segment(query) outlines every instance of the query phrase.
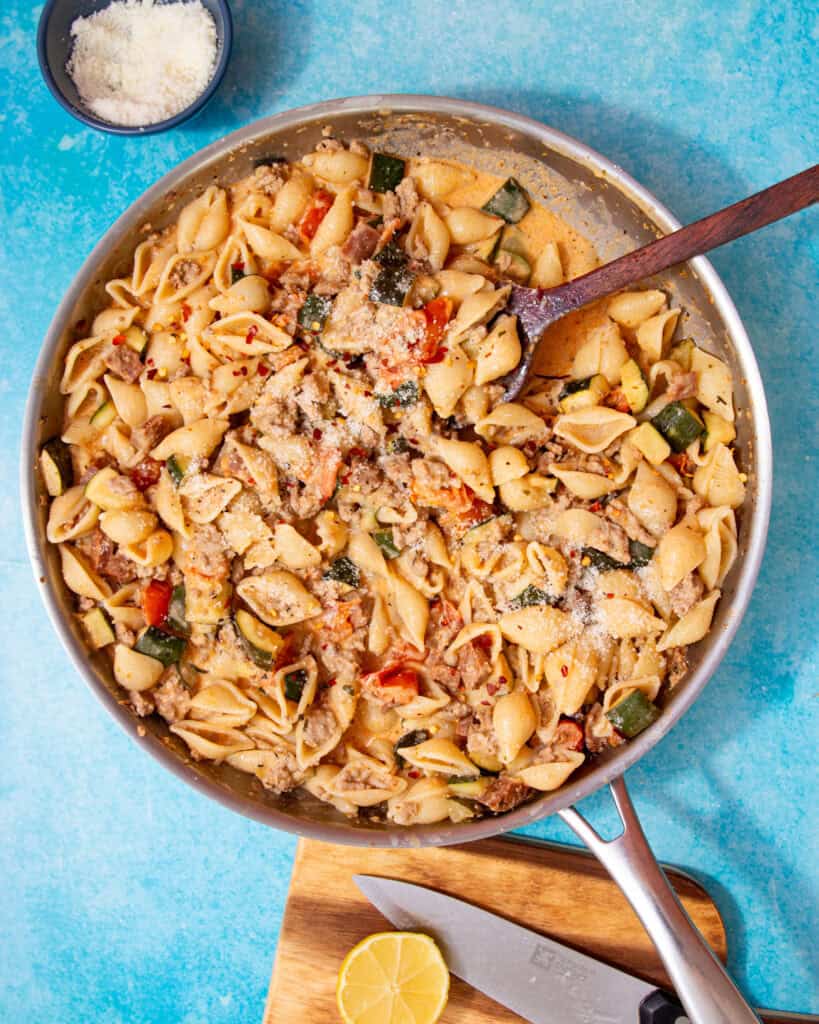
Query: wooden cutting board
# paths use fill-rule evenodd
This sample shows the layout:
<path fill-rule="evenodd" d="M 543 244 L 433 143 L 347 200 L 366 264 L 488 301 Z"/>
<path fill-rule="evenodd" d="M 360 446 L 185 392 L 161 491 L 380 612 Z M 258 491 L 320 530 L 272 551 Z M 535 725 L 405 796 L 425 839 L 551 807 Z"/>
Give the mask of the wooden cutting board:
<path fill-rule="evenodd" d="M 665 987 L 669 982 L 645 930 L 614 883 L 591 854 L 569 847 L 521 839 L 499 838 L 454 847 L 389 850 L 337 846 L 304 840 L 299 841 L 263 1024 L 340 1024 L 335 1001 L 336 975 L 345 956 L 354 945 L 371 933 L 392 927 L 362 895 L 351 878 L 354 874 L 378 875 L 429 886 L 487 909 Z M 522 1019 L 453 976 L 449 1002 L 440 1024 L 518 1024 Z M 665 870 L 688 912 L 712 948 L 724 960 L 726 953 L 725 928 L 713 901 L 699 884 L 673 868 Z"/>

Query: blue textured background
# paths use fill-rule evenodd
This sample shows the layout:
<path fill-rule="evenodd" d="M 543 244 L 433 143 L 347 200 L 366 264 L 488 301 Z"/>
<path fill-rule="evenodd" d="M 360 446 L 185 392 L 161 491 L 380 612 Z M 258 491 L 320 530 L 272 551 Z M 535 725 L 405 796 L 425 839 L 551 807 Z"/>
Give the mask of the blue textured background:
<path fill-rule="evenodd" d="M 260 1020 L 295 843 L 197 796 L 138 750 L 104 713 L 71 668 L 51 631 L 35 590 L 24 550 L 16 484 L 20 418 L 39 341 L 63 292 L 93 243 L 122 210 L 160 175 L 213 139 L 257 117 L 324 98 L 381 91 L 440 93 L 520 110 L 574 135 L 625 166 L 685 222 L 816 162 L 819 137 L 819 12 L 815 0 L 702 2 L 463 2 L 403 4 L 233 1 L 237 33 L 232 64 L 214 102 L 196 122 L 169 135 L 127 141 L 86 130 L 56 106 L 39 78 L 34 50 L 39 3 L 3 0 L 0 10 L 0 191 L 3 257 L 0 261 L 0 433 L 2 570 L 0 746 L 0 1018 L 5 1022 L 83 1021 L 213 1023 Z M 707 882 L 729 925 L 732 971 L 756 1003 L 819 1012 L 816 949 L 819 855 L 817 840 L 816 430 L 819 383 L 816 370 L 817 213 L 815 209 L 716 253 L 714 259 L 745 320 L 762 367 L 772 414 L 776 465 L 773 517 L 767 557 L 749 614 L 723 666 L 685 721 L 629 775 L 639 811 L 658 855 L 691 869 Z M 604 827 L 614 819 L 601 795 L 583 806 Z M 568 840 L 567 829 L 553 820 L 531 829 L 539 836 Z"/>

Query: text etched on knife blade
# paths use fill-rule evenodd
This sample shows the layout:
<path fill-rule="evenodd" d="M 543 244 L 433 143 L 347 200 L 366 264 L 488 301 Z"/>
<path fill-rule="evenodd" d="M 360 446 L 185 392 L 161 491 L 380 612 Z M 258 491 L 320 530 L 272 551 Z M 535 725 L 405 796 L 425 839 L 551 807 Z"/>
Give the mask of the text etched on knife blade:
<path fill-rule="evenodd" d="M 536 944 L 530 958 L 530 963 L 548 975 L 552 981 L 558 983 L 574 1005 L 573 1021 L 565 1024 L 620 1024 L 623 1018 L 618 1014 L 613 1016 L 610 1012 L 595 1006 L 596 1000 L 590 985 L 594 974 L 561 955 L 554 949 L 541 944 Z"/>

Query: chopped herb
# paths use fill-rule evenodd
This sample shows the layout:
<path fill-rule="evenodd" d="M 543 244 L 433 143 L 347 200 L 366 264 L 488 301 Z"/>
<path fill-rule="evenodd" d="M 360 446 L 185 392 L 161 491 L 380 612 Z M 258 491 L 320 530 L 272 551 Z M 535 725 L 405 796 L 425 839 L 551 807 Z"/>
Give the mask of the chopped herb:
<path fill-rule="evenodd" d="M 598 549 L 591 547 L 584 547 L 582 550 L 581 564 L 586 564 L 585 560 L 588 559 L 591 567 L 603 572 L 627 568 L 627 565 L 616 560 L 606 553 Z"/>
<path fill-rule="evenodd" d="M 510 608 L 517 610 L 521 608 L 542 604 L 547 604 L 554 605 L 558 599 L 543 590 L 531 584 L 530 584 L 514 598 L 510 604 Z"/>
<path fill-rule="evenodd" d="M 332 298 L 312 293 L 307 298 L 299 311 L 297 319 L 299 325 L 306 330 L 318 333 L 323 328 L 332 308 Z"/>
<path fill-rule="evenodd" d="M 388 440 L 386 447 L 387 454 L 401 454 L 409 451 L 410 446 L 406 438 L 400 435 L 396 435 Z"/>
<path fill-rule="evenodd" d="M 235 264 L 230 266 L 231 286 L 246 276 L 243 267 L 237 264 Z"/>
<path fill-rule="evenodd" d="M 306 670 L 299 669 L 285 674 L 284 679 L 284 693 L 286 699 L 295 702 L 300 701 L 305 686 L 308 678 Z"/>
<path fill-rule="evenodd" d="M 419 400 L 419 389 L 417 383 L 413 381 L 407 381 L 400 385 L 391 394 L 379 394 L 376 396 L 380 404 L 383 408 L 390 409 L 395 407 L 406 408 L 414 404 Z"/>
<path fill-rule="evenodd" d="M 355 689 L 352 685 L 348 684 L 344 684 L 341 689 L 346 693 L 351 696 L 355 696 Z"/>
<path fill-rule="evenodd" d="M 332 563 L 323 578 L 346 584 L 352 587 L 359 587 L 361 582 L 359 569 L 351 559 L 345 556 L 341 556 Z"/>
<path fill-rule="evenodd" d="M 648 564 L 654 554 L 655 549 L 635 540 L 629 539 L 629 550 L 631 557 L 630 568 L 639 568 Z"/>
<path fill-rule="evenodd" d="M 187 461 L 183 457 L 172 454 L 166 461 L 166 468 L 173 483 L 178 487 L 181 483 L 184 477 L 187 467 Z"/>
<path fill-rule="evenodd" d="M 394 542 L 392 529 L 379 530 L 373 534 L 373 538 L 387 559 L 393 559 L 399 556 L 401 552 Z"/>
<path fill-rule="evenodd" d="M 395 744 L 394 749 L 396 755 L 401 756 L 400 752 L 403 748 L 416 746 L 430 739 L 430 733 L 424 729 L 416 729 L 402 736 Z"/>

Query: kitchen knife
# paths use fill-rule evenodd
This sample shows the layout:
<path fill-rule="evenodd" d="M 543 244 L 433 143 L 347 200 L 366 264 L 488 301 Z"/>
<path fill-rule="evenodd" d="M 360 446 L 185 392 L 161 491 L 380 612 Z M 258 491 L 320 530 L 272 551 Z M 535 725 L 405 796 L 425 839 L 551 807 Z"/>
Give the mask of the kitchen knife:
<path fill-rule="evenodd" d="M 421 886 L 376 876 L 354 875 L 354 881 L 365 896 L 395 927 L 405 930 L 421 930 L 436 939 L 451 972 L 534 1024 L 690 1024 L 681 1005 L 670 995 L 629 974 L 464 901 Z M 759 1010 L 765 1020 L 773 1022 L 817 1022 L 819 1017 Z"/>

